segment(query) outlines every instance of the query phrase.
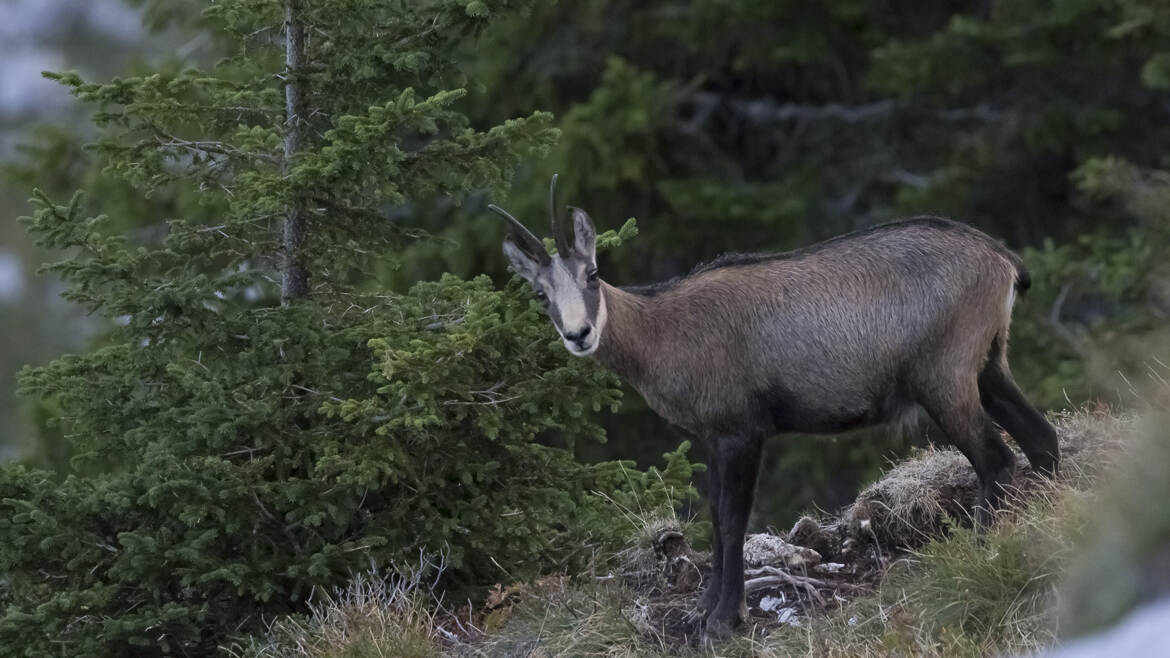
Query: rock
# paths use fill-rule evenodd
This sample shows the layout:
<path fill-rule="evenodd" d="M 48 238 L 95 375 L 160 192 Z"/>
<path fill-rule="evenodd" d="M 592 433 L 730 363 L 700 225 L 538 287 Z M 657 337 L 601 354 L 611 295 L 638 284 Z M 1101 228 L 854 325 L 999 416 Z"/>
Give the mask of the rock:
<path fill-rule="evenodd" d="M 821 555 L 815 550 L 791 544 L 777 536 L 763 533 L 750 535 L 746 538 L 744 545 L 744 560 L 751 567 L 773 566 L 791 568 L 810 567 L 821 562 Z"/>

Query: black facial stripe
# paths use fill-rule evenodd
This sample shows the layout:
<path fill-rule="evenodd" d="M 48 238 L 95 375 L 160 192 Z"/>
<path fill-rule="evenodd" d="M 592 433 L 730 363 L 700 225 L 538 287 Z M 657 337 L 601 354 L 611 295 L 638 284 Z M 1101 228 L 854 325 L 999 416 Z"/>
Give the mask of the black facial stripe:
<path fill-rule="evenodd" d="M 582 293 L 586 311 L 586 315 L 591 323 L 596 323 L 597 321 L 600 304 L 600 291 L 596 289 L 585 289 Z"/>

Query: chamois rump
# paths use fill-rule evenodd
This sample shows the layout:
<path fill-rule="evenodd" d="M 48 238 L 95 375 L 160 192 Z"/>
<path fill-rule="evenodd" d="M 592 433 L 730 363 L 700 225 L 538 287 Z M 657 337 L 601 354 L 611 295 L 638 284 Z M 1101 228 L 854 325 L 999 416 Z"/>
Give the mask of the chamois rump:
<path fill-rule="evenodd" d="M 707 442 L 710 509 L 713 523 L 713 573 L 697 606 L 707 636 L 726 637 L 744 618 L 743 544 L 765 438 L 783 432 L 830 433 L 890 422 L 916 407 L 925 410 L 974 467 L 982 487 L 977 523 L 987 523 L 1013 473 L 1013 456 L 993 424 L 993 419 L 1016 440 L 1036 472 L 1055 474 L 1059 460 L 1056 432 L 1014 384 L 1006 356 L 1012 304 L 1031 282 L 1021 260 L 1001 244 L 975 228 L 941 218 L 923 217 L 868 228 L 787 253 L 725 255 L 698 266 L 686 276 L 652 286 L 629 288 L 612 287 L 597 276 L 595 224 L 583 210 L 571 207 L 572 233 L 565 231 L 558 217 L 554 175 L 549 200 L 556 255 L 509 213 L 491 205 L 512 227 L 502 247 L 512 269 L 529 281 L 571 354 L 592 357 L 630 383 L 662 418 Z"/>

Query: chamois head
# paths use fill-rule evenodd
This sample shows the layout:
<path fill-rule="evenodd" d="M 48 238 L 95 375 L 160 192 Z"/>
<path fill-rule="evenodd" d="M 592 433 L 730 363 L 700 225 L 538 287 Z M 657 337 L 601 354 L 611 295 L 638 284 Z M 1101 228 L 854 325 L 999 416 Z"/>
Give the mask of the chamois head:
<path fill-rule="evenodd" d="M 488 207 L 509 221 L 510 232 L 503 244 L 503 250 L 513 270 L 529 281 L 570 353 L 577 356 L 587 356 L 596 352 L 606 320 L 606 309 L 596 265 L 596 232 L 590 217 L 582 209 L 570 208 L 573 228 L 572 235 L 567 235 L 558 217 L 556 201 L 556 174 L 550 184 L 549 203 L 550 220 L 558 254 L 549 255 L 542 241 L 508 212 L 494 205 Z"/>

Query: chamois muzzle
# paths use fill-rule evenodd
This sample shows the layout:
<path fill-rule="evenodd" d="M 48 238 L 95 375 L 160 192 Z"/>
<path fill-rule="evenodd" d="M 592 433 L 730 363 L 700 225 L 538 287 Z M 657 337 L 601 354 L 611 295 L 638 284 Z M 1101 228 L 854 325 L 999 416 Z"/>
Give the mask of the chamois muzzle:
<path fill-rule="evenodd" d="M 588 352 L 595 346 L 590 341 L 590 337 L 592 333 L 592 326 L 586 325 L 576 332 L 565 331 L 562 336 L 570 348 L 577 353 Z"/>

